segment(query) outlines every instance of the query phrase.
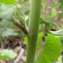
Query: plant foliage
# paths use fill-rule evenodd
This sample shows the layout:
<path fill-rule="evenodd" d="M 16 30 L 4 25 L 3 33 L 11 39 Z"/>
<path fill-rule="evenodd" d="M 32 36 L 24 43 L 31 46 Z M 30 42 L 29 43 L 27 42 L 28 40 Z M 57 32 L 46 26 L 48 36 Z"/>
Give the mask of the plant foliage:
<path fill-rule="evenodd" d="M 46 43 L 42 51 L 42 53 L 41 53 L 39 58 L 38 59 L 37 63 L 52 63 L 60 56 L 62 49 L 61 43 L 60 40 L 53 35 L 49 34 L 46 38 Z"/>
<path fill-rule="evenodd" d="M 0 3 L 11 4 L 15 4 L 15 0 L 10 1 L 12 0 L 0 0 Z"/>
<path fill-rule="evenodd" d="M 0 60 L 11 59 L 15 58 L 17 55 L 16 53 L 11 50 L 10 50 L 5 49 L 1 51 L 0 56 Z"/>

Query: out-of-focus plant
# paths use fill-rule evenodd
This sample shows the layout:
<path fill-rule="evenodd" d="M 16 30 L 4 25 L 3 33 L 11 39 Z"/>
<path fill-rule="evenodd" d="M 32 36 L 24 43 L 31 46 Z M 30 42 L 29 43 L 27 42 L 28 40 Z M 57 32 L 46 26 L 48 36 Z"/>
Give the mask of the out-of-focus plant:
<path fill-rule="evenodd" d="M 13 24 L 12 14 L 15 12 L 16 6 L 14 5 L 9 4 L 10 5 L 0 4 L 0 37 L 3 36 L 3 33 L 6 31 L 6 34 L 8 31 L 7 28 L 10 28 Z M 10 32 L 12 34 L 12 32 Z M 13 33 L 14 33 L 14 32 Z"/>
<path fill-rule="evenodd" d="M 60 55 L 62 51 L 62 48 L 61 43 L 59 39 L 60 38 L 58 38 L 51 34 L 47 34 L 49 35 L 47 36 L 45 41 L 43 45 L 43 42 L 41 42 L 41 38 L 43 37 L 43 34 L 41 33 L 38 34 L 39 29 L 40 17 L 41 5 L 41 3 L 44 1 L 38 0 L 30 0 L 30 13 L 29 22 L 29 26 L 27 30 L 25 23 L 25 18 L 24 20 L 23 16 L 19 15 L 21 14 L 20 9 L 21 8 L 15 7 L 17 8 L 16 11 L 14 7 L 13 10 L 15 10 L 15 15 L 13 11 L 11 14 L 14 14 L 12 17 L 15 25 L 22 30 L 22 32 L 26 35 L 27 39 L 25 39 L 25 42 L 27 42 L 27 52 L 26 63 L 35 63 L 33 62 L 40 63 L 52 63 L 57 60 L 57 59 Z M 45 17 L 42 16 L 44 15 L 41 16 L 44 21 L 44 23 L 49 24 L 50 22 L 49 23 L 49 18 L 53 18 L 56 14 L 55 15 L 56 11 L 55 10 L 53 14 L 53 10 L 51 13 L 47 14 L 45 14 Z M 8 58 L 10 57 L 6 55 L 6 58 Z M 10 15 L 8 13 L 7 11 L 7 15 Z M 10 31 L 8 29 L 7 27 L 7 31 Z M 13 31 L 10 32 L 15 33 Z M 5 36 L 8 34 L 4 34 Z M 7 33 L 10 35 L 12 34 Z M 49 4 L 50 3 L 46 4 L 49 5 Z M 4 17 L 6 17 L 5 14 Z M 1 19 L 3 17 L 2 15 Z M 52 3 L 54 3 L 53 1 Z M 22 0 L 21 1 L 22 3 Z M 42 22 L 43 24 L 43 21 Z"/>
<path fill-rule="evenodd" d="M 17 55 L 17 53 L 16 53 L 11 50 L 9 50 L 5 49 L 1 51 L 0 56 L 0 60 L 4 60 L 8 59 L 9 60 L 15 58 Z"/>
<path fill-rule="evenodd" d="M 15 4 L 15 0 L 11 0 L 13 1 L 9 0 L 4 1 L 6 0 L 0 0 L 0 3 L 11 4 Z"/>

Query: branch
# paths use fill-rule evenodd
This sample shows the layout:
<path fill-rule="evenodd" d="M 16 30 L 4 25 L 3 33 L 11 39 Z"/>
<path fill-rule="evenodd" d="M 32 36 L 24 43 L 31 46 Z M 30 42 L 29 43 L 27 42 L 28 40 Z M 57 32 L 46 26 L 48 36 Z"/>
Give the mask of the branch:
<path fill-rule="evenodd" d="M 15 63 L 19 63 L 17 62 L 21 59 L 24 52 L 24 49 L 21 49 L 19 54 L 15 61 L 13 62 Z"/>
<path fill-rule="evenodd" d="M 14 24 L 23 31 L 25 35 L 28 35 L 28 32 L 25 27 L 16 20 L 15 19 Z"/>

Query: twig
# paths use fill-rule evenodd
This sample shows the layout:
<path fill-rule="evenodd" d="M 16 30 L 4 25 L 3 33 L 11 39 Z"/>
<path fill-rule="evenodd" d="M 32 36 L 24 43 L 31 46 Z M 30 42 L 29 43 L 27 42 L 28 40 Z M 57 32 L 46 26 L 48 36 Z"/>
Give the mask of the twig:
<path fill-rule="evenodd" d="M 28 35 L 28 32 L 24 26 L 16 20 L 15 19 L 14 24 L 24 32 L 24 34 Z"/>
<path fill-rule="evenodd" d="M 14 63 L 18 63 L 18 62 L 22 57 L 23 54 L 25 50 L 23 49 L 22 48 L 18 56 L 14 62 Z"/>
<path fill-rule="evenodd" d="M 26 56 L 24 57 L 23 55 L 21 59 L 25 62 L 26 62 Z"/>

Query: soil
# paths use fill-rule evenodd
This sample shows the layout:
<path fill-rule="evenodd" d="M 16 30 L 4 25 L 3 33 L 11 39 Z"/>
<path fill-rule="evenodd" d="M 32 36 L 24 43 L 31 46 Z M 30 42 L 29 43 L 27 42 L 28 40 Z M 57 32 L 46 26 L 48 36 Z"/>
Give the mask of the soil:
<path fill-rule="evenodd" d="M 12 36 L 7 37 L 3 38 L 3 40 L 4 41 L 0 42 L 0 51 L 2 51 L 4 49 L 8 49 L 12 50 L 17 53 L 17 57 L 11 60 L 0 60 L 0 63 L 25 63 L 26 61 L 26 46 L 23 42 L 23 38 L 19 38 Z"/>

